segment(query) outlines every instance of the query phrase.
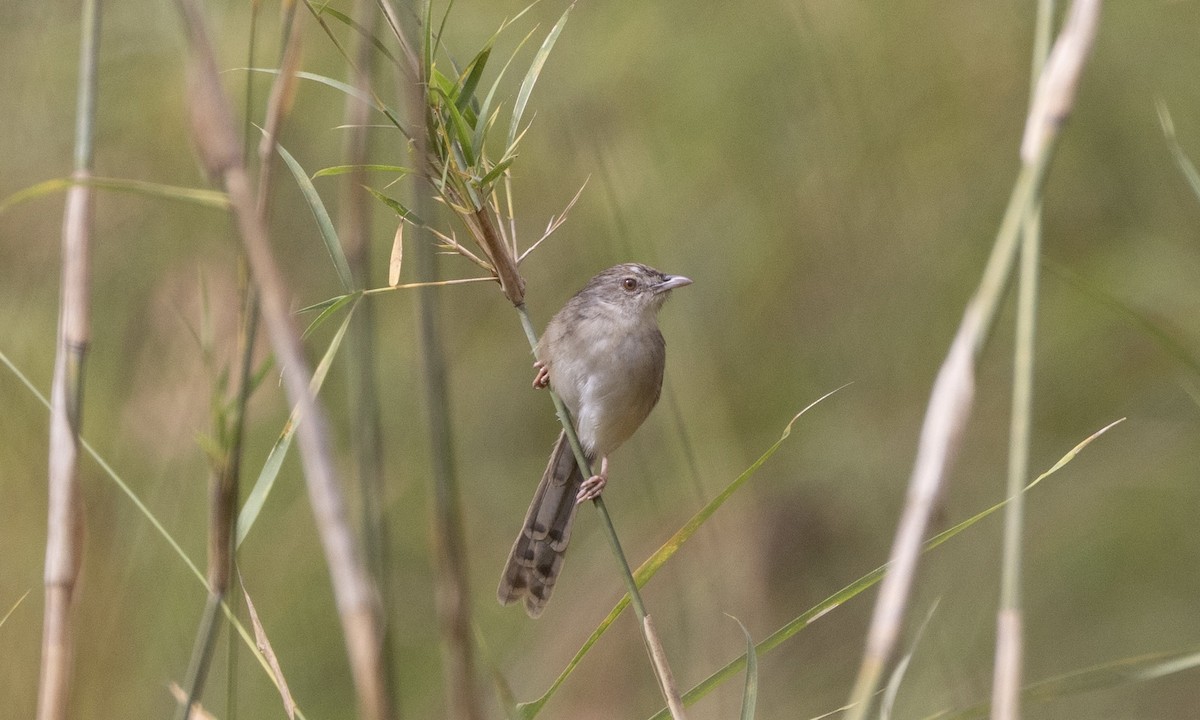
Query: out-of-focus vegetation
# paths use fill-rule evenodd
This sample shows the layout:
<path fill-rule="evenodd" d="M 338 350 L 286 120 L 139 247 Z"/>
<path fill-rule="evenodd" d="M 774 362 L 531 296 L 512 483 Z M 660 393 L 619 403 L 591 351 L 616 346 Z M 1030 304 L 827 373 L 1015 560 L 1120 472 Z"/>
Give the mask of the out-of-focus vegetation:
<path fill-rule="evenodd" d="M 576 6 L 536 87 L 514 179 L 518 223 L 531 238 L 592 178 L 565 226 L 525 262 L 529 307 L 539 325 L 597 269 L 632 259 L 695 279 L 661 314 L 670 351 L 663 403 L 614 460 L 606 499 L 633 562 L 637 564 L 776 439 L 793 413 L 833 387 L 855 383 L 804 416 L 785 445 L 644 589 L 681 687 L 688 688 L 745 649 L 734 614 L 757 640 L 885 560 L 931 382 L 988 251 L 1014 176 L 1027 99 L 1033 4 L 592 2 Z M 1184 150 L 1200 158 L 1200 5 L 1167 1 L 1107 4 L 1096 49 L 1046 187 L 1032 466 L 1038 473 L 1099 427 L 1129 417 L 1028 497 L 1025 578 L 1027 681 L 1142 654 L 1200 647 L 1200 535 L 1194 513 L 1200 505 L 1200 291 L 1200 202 L 1178 169 L 1160 128 L 1154 102 L 1166 102 Z M 232 353 L 239 250 L 224 213 L 183 203 L 105 191 L 97 198 L 93 342 L 85 390 L 83 433 L 196 559 L 203 557 L 207 464 L 196 436 L 207 432 L 211 383 L 197 334 Z M 557 430 L 549 400 L 529 390 L 530 356 L 515 315 L 493 284 L 444 288 L 443 323 L 476 621 L 488 658 L 523 700 L 541 693 L 623 591 L 589 509 L 580 514 L 567 567 L 547 613 L 535 622 L 493 600 L 496 577 Z M 88 537 L 78 604 L 74 710 L 84 716 L 161 717 L 173 707 L 166 685 L 184 675 L 204 589 L 95 464 L 83 462 Z M 381 384 L 395 593 L 404 609 L 391 617 L 403 714 L 440 717 L 442 698 L 429 564 L 427 456 L 412 298 L 400 292 L 375 297 Z M 296 699 L 310 718 L 352 716 L 352 691 L 326 573 L 297 463 L 291 458 L 238 559 Z M 179 23 L 169 3 L 112 4 L 104 11 L 96 174 L 203 188 L 185 124 Z M 0 380 L 0 614 L 31 590 L 0 629 L 0 716 L 31 717 L 37 693 L 48 413 L 6 369 Z M 915 718 L 984 700 L 990 692 L 1000 524 L 991 519 L 927 556 L 917 587 L 915 618 L 940 597 L 900 689 L 895 714 Z M 0 5 L 0 198 L 70 170 L 78 24 L 75 5 L 49 2 Z M 0 216 L 0 351 L 48 389 L 56 323 L 61 195 L 15 205 Z M 857 668 L 870 594 L 833 611 L 759 662 L 759 717 L 813 717 L 841 705 Z M 1001 318 L 980 375 L 976 410 L 944 501 L 944 527 L 1003 497 L 1012 313 Z M 545 709 L 545 717 L 646 717 L 661 705 L 634 623 L 623 617 Z M 1194 676 L 1184 673 L 1028 705 L 1026 718 L 1190 718 L 1199 700 Z M 302 195 L 280 171 L 271 209 L 272 234 L 299 308 L 341 292 Z M 303 83 L 280 142 L 310 171 L 341 163 L 343 96 L 327 87 Z M 521 3 L 460 1 L 452 13 L 444 42 L 464 63 Z M 231 95 L 241 98 L 248 12 L 244 3 L 208 6 Z M 282 391 L 269 380 L 252 402 L 245 464 L 254 475 L 287 417 Z M 246 657 L 237 682 L 243 717 L 278 717 L 280 703 L 264 674 Z M 344 78 L 344 62 L 305 13 L 305 70 Z M 692 718 L 735 717 L 742 683 L 732 681 L 693 709 Z M 383 286 L 395 219 L 379 205 L 371 286 Z M 345 420 L 345 389 L 334 374 L 323 390 L 343 448 L 356 425 Z M 372 139 L 375 163 L 409 164 L 398 132 L 380 129 Z M 548 30 L 565 6 L 544 1 L 521 20 Z M 478 274 L 461 258 L 443 257 L 443 277 Z M 317 178 L 316 185 L 333 207 L 337 179 Z M 309 342 L 317 358 L 333 329 L 326 325 Z M 215 671 L 207 697 L 220 698 L 225 680 Z M 526 29 L 500 38 L 506 56 Z M 261 101 L 271 78 L 253 78 Z M 390 98 L 392 78 L 375 85 Z"/>

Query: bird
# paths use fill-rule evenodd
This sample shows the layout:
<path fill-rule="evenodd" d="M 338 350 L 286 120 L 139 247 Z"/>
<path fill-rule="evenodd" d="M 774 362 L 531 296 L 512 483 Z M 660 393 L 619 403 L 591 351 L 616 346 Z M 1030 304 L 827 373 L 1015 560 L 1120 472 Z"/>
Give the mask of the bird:
<path fill-rule="evenodd" d="M 548 387 L 560 397 L 571 418 L 589 467 L 599 459 L 599 472 L 585 480 L 564 431 L 560 433 L 502 573 L 497 595 L 502 606 L 524 599 L 525 610 L 532 619 L 542 615 L 562 567 L 578 504 L 599 497 L 608 480 L 608 457 L 639 428 L 659 399 L 665 364 L 665 344 L 656 316 L 672 290 L 693 283 L 687 276 L 665 274 L 641 263 L 618 264 L 597 274 L 552 317 L 535 349 L 535 390 Z"/>

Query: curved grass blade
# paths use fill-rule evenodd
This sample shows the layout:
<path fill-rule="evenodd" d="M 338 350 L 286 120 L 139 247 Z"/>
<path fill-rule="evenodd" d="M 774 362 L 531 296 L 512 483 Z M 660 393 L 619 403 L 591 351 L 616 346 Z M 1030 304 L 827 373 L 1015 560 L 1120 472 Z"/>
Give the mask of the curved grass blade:
<path fill-rule="evenodd" d="M 907 670 L 918 645 L 940 602 L 940 598 L 934 601 L 916 632 L 910 648 L 896 665 L 883 692 L 883 696 L 880 705 L 880 720 L 892 720 L 895 701 Z"/>
<path fill-rule="evenodd" d="M 781 446 L 791 433 L 794 423 L 811 408 L 845 387 L 844 385 L 819 398 L 795 415 L 785 428 L 780 438 L 749 467 L 694 516 L 634 572 L 634 578 L 638 587 L 643 587 L 663 565 L 729 497 L 749 479 Z M 516 717 L 528 719 L 535 716 L 569 676 L 587 653 L 631 602 L 627 592 L 592 633 L 543 695 L 535 700 L 517 705 Z"/>
<path fill-rule="evenodd" d="M 1022 701 L 1031 703 L 1044 702 L 1096 690 L 1108 689 L 1151 680 L 1200 667 L 1200 648 L 1193 648 L 1186 651 L 1170 653 L 1156 653 L 1127 658 L 1067 673 L 1031 683 L 1022 688 Z M 959 710 L 944 710 L 929 716 L 924 720 L 965 720 L 988 717 L 990 710 L 990 700 Z"/>
<path fill-rule="evenodd" d="M 756 650 L 760 656 L 770 651 L 822 616 L 876 584 L 881 580 L 887 568 L 885 564 L 856 580 L 788 623 L 756 645 Z M 742 655 L 727 664 L 683 695 L 685 704 L 691 704 L 740 671 L 745 666 L 746 656 Z M 1006 506 L 1010 500 L 1006 499 L 928 539 L 923 548 L 923 552 L 929 552 L 975 524 Z M 1121 418 L 1090 435 L 1074 447 L 1049 469 L 1025 486 L 1022 492 L 1027 492 L 1075 458 L 1087 445 L 1125 419 Z M 669 716 L 665 707 L 650 719 L 661 720 Z"/>
<path fill-rule="evenodd" d="M 371 43 L 374 47 L 394 65 L 399 66 L 399 62 L 391 53 L 383 42 L 351 18 L 343 13 L 324 4 L 319 10 L 319 15 L 327 15 L 331 16 L 356 32 Z"/>
<path fill-rule="evenodd" d="M 372 96 L 345 82 L 326 76 L 305 71 L 295 72 L 295 77 L 308 80 L 322 84 L 338 90 L 365 103 L 374 109 L 386 114 L 390 113 L 390 109 L 380 103 Z M 278 75 L 280 70 L 273 68 L 237 68 L 251 72 L 256 72 L 274 75 Z"/>
<path fill-rule="evenodd" d="M 273 487 L 290 446 L 297 426 L 302 420 L 296 409 L 293 409 L 278 438 L 271 450 L 257 479 L 238 516 L 236 536 L 236 547 L 240 546 L 257 519 Z M 310 389 L 314 397 L 318 395 L 327 375 L 328 371 L 345 335 L 354 312 L 355 304 L 346 315 L 313 373 Z"/>
<path fill-rule="evenodd" d="M 1174 125 L 1165 102 L 1159 99 L 1156 104 L 1162 130 L 1177 164 L 1187 180 L 1194 194 L 1200 199 L 1200 173 L 1185 152 L 1179 142 L 1175 133 Z"/>
<path fill-rule="evenodd" d="M 517 46 L 493 82 L 478 114 L 480 120 L 477 124 L 475 132 L 474 143 L 476 147 L 483 148 L 484 140 L 493 115 L 491 108 L 496 91 L 502 79 L 518 53 L 533 34 L 534 30 L 530 30 Z M 530 8 L 530 4 L 518 17 Z"/>
<path fill-rule="evenodd" d="M 360 169 L 369 172 L 385 172 L 406 175 L 415 172 L 410 168 L 396 165 L 376 164 L 367 164 L 365 165 L 343 165 L 327 167 L 319 170 L 310 177 L 314 180 L 321 177 L 334 176 L 348 174 Z"/>
<path fill-rule="evenodd" d="M 368 186 L 363 186 L 367 191 L 390 208 L 402 219 L 410 221 L 418 225 L 425 224 L 415 214 L 400 202 Z"/>
<path fill-rule="evenodd" d="M 441 88 L 434 87 L 430 89 L 445 100 L 444 106 L 451 120 L 458 147 L 462 150 L 464 157 L 463 170 L 474 169 L 476 154 L 472 144 L 472 128 L 460 111 L 453 96 L 444 92 Z"/>
<path fill-rule="evenodd" d="M 0 620 L 0 627 L 2 627 L 15 610 L 22 604 L 32 590 L 26 590 L 26 592 L 14 603 Z"/>
<path fill-rule="evenodd" d="M 560 34 L 568 17 L 570 11 L 574 6 L 574 2 L 565 11 L 549 33 L 535 56 L 531 65 L 521 85 L 513 113 L 505 147 L 510 148 L 515 140 L 521 120 L 530 96 L 548 56 Z"/>
<path fill-rule="evenodd" d="M 465 112 L 472 107 L 472 103 L 475 99 L 474 94 L 491 53 L 492 47 L 490 41 L 472 60 L 464 71 L 461 86 L 457 93 L 456 105 L 460 111 Z M 477 100 L 475 106 L 476 111 L 478 107 Z"/>
<path fill-rule="evenodd" d="M 306 339 L 330 317 L 347 304 L 360 298 L 364 294 L 360 291 L 357 291 L 328 300 L 317 305 L 323 306 L 321 311 L 317 316 L 308 326 L 302 334 L 302 339 Z M 318 306 L 311 306 L 300 311 L 301 312 Z"/>
<path fill-rule="evenodd" d="M 282 145 L 275 143 L 277 151 L 291 171 L 317 223 L 320 234 L 332 261 L 343 290 L 350 292 L 353 288 L 353 281 L 347 260 L 332 221 L 315 187 L 306 172 L 289 152 Z"/>
<path fill-rule="evenodd" d="M 47 195 L 60 192 L 76 184 L 81 184 L 96 188 L 137 194 L 158 198 L 186 202 L 215 209 L 226 210 L 229 206 L 228 196 L 223 192 L 205 189 L 174 186 L 138 180 L 114 178 L 91 177 L 83 182 L 68 177 L 46 180 L 13 193 L 0 202 L 0 214 L 18 204 Z"/>
<path fill-rule="evenodd" d="M 757 698 L 758 678 L 757 653 L 753 639 L 745 625 L 736 617 L 728 615 L 737 622 L 744 635 L 746 643 L 746 678 L 743 695 L 741 715 L 741 720 L 753 720 L 755 716 Z"/>

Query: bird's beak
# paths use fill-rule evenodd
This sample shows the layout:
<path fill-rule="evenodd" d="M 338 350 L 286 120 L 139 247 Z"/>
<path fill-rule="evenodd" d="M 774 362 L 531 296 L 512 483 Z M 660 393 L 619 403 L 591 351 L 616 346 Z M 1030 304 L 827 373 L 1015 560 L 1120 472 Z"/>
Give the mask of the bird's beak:
<path fill-rule="evenodd" d="M 659 294 L 680 287 L 692 284 L 692 280 L 686 277 L 678 275 L 666 275 L 663 281 L 653 286 L 654 293 Z"/>

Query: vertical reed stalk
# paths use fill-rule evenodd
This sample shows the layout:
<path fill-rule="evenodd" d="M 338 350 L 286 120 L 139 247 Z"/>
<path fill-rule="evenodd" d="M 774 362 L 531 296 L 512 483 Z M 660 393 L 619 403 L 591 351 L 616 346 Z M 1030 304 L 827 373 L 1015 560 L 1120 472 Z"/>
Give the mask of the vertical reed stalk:
<path fill-rule="evenodd" d="M 1012 406 L 1006 495 L 1010 500 L 1005 509 L 1001 594 L 998 613 L 992 706 L 992 720 L 1018 720 L 1022 670 L 1021 561 L 1025 494 L 1021 491 L 1028 473 L 1030 436 L 1032 423 L 1033 375 L 1041 225 L 1040 200 L 1029 207 L 1022 225 L 1022 238 L 1019 270 Z M 1049 50 L 1055 3 L 1051 0 L 1039 0 L 1031 71 L 1031 103 Z"/>
<path fill-rule="evenodd" d="M 478 688 L 461 499 L 454 459 L 454 447 L 446 366 L 440 327 L 440 297 L 435 287 L 421 287 L 416 290 L 416 307 L 427 425 L 429 434 L 433 499 L 431 524 L 436 608 L 440 631 L 447 716 L 469 720 L 482 720 L 484 714 Z M 427 77 L 428 68 L 414 68 L 416 74 L 406 78 L 401 74 L 401 92 L 408 110 L 409 127 L 425 128 L 425 91 L 418 78 Z M 434 243 L 425 229 L 418 226 L 413 251 L 419 281 L 437 280 Z M 418 162 L 423 183 L 411 199 L 415 213 L 420 217 L 429 217 L 431 208 L 424 187 L 434 185 L 428 175 L 428 163 Z M 415 158 L 425 158 L 429 152 L 425 133 L 415 132 L 413 140 Z M 425 17 L 421 4 L 430 0 L 414 0 L 412 9 L 416 17 Z M 420 34 L 407 27 L 410 46 L 415 46 Z"/>
<path fill-rule="evenodd" d="M 395 701 L 395 690 L 391 683 L 392 658 L 389 621 L 394 610 L 391 576 L 390 548 L 385 499 L 383 440 L 375 362 L 374 303 L 360 303 L 347 331 L 346 362 L 349 405 L 354 430 L 350 437 L 357 483 L 357 512 L 367 566 L 379 589 L 384 620 L 383 660 L 389 695 Z M 348 127 L 343 150 L 347 164 L 356 168 L 344 178 L 341 188 L 338 236 L 342 241 L 355 290 L 369 287 L 372 270 L 371 259 L 372 199 L 366 190 L 367 172 L 361 167 L 368 162 L 370 106 L 348 95 L 344 107 L 344 120 Z M 349 53 L 351 60 L 348 83 L 365 94 L 369 93 L 374 67 L 374 50 L 368 38 L 354 31 L 350 34 Z M 377 25 L 378 11 L 374 0 L 355 0 L 352 11 L 354 21 L 372 35 Z"/>
<path fill-rule="evenodd" d="M 1082 70 L 1090 53 L 1099 19 L 1100 0 L 1075 0 L 1054 48 L 1040 76 L 1027 121 L 1021 148 L 1022 165 L 978 289 L 968 304 L 954 340 L 935 381 L 918 442 L 918 449 L 905 503 L 868 632 L 866 648 L 850 698 L 847 720 L 864 720 L 900 632 L 925 533 L 973 404 L 975 366 L 986 344 L 1013 267 L 1022 229 L 1030 209 L 1038 204 L 1048 165 L 1061 129 L 1070 112 Z"/>
<path fill-rule="evenodd" d="M 45 570 L 45 608 L 37 716 L 39 720 L 59 720 L 67 717 L 73 665 L 73 633 L 70 620 L 82 557 L 84 531 L 78 473 L 84 370 L 90 338 L 90 242 L 92 219 L 92 192 L 86 182 L 92 175 L 101 0 L 84 0 L 81 13 L 81 31 L 73 180 L 66 199 L 62 239 L 60 306 L 56 356 L 52 382 L 48 469 L 48 513 Z"/>
<path fill-rule="evenodd" d="M 386 690 L 381 649 L 382 626 L 376 594 L 360 557 L 334 467 L 325 413 L 309 387 L 311 373 L 289 311 L 285 284 L 271 250 L 266 224 L 258 208 L 258 201 L 245 167 L 229 101 L 222 89 L 210 39 L 198 0 L 177 0 L 189 50 L 187 69 L 189 107 L 196 146 L 211 177 L 218 179 L 227 192 L 245 252 L 260 297 L 263 320 L 283 376 L 285 390 L 301 419 L 296 432 L 310 500 L 327 559 L 361 715 L 370 720 L 381 720 L 394 716 Z"/>

